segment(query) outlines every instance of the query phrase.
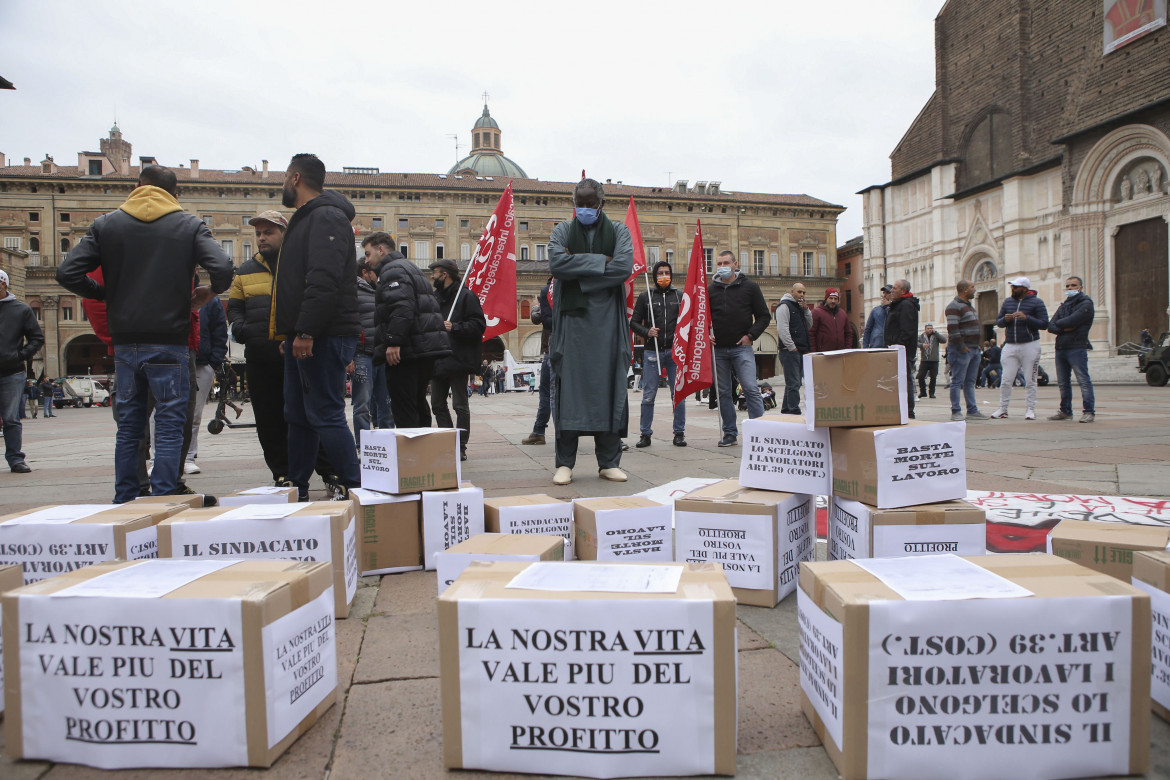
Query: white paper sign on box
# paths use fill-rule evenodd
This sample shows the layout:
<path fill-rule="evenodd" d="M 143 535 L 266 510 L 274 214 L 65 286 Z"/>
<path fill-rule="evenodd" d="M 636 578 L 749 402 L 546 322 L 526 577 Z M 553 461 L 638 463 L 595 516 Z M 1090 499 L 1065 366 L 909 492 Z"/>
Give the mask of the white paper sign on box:
<path fill-rule="evenodd" d="M 827 496 L 831 491 L 831 454 L 829 429 L 819 427 L 809 432 L 801 416 L 780 415 L 751 419 L 743 421 L 743 443 L 738 482 L 743 486 L 771 490 Z"/>
<path fill-rule="evenodd" d="M 642 562 L 673 562 L 673 506 L 664 505 L 641 496 L 625 497 L 587 498 L 574 500 L 574 518 L 577 558 L 584 560 Z"/>
<path fill-rule="evenodd" d="M 896 508 L 962 499 L 966 496 L 965 422 L 930 423 L 923 421 L 912 421 L 907 425 L 887 427 L 847 428 L 840 427 L 831 429 L 833 496 L 864 502 L 880 509 Z"/>
<path fill-rule="evenodd" d="M 817 606 L 802 589 L 798 588 L 798 619 L 800 634 L 800 674 L 801 686 L 826 726 L 835 743 L 844 750 L 843 729 L 844 697 L 844 653 L 843 626 Z"/>
<path fill-rule="evenodd" d="M 771 590 L 775 576 L 776 554 L 775 524 L 771 519 L 763 516 L 703 513 L 678 511 L 676 515 L 676 557 L 682 562 L 714 562 L 722 565 L 731 587 L 755 590 Z"/>
<path fill-rule="evenodd" d="M 933 602 L 874 601 L 869 605 L 868 777 L 879 778 L 989 780 L 1027 775 L 1051 779 L 1126 774 L 1130 755 L 1130 663 L 1133 634 L 1131 597 L 989 600 Z"/>
<path fill-rule="evenodd" d="M 461 465 L 459 455 L 459 429 L 425 428 L 398 428 L 364 430 L 361 437 L 361 488 L 395 494 L 458 487 L 461 479 Z"/>
<path fill-rule="evenodd" d="M 267 705 L 268 748 L 272 748 L 320 704 L 320 692 L 333 690 L 338 684 L 334 620 L 334 596 L 332 588 L 328 588 L 313 601 L 261 628 Z"/>
<path fill-rule="evenodd" d="M 20 596 L 19 613 L 25 639 L 19 649 L 23 752 L 25 756 L 108 768 L 149 767 L 236 766 L 248 763 L 243 677 L 244 645 L 239 601 L 220 599 L 185 599 L 180 602 L 154 598 L 118 599 Z M 136 639 L 135 627 L 142 629 L 141 639 Z M 104 632 L 110 641 L 97 640 Z"/>
<path fill-rule="evenodd" d="M 509 772 L 570 774 L 602 778 L 614 777 L 711 774 L 715 768 L 713 745 L 715 691 L 711 602 L 669 599 L 655 602 L 651 610 L 633 608 L 630 601 L 575 601 L 569 609 L 564 602 L 533 599 L 529 601 L 468 601 L 459 603 L 459 655 L 463 766 Z M 588 641 L 571 643 L 562 651 L 552 651 L 543 637 L 605 635 L 605 653 Z M 620 727 L 604 719 L 606 703 L 623 721 Z M 507 648 L 495 645 L 493 636 L 507 642 Z M 525 677 L 524 669 L 540 678 Z"/>
<path fill-rule="evenodd" d="M 422 491 L 421 502 L 423 537 L 423 560 L 426 571 L 436 569 L 435 554 L 484 531 L 484 520 L 483 489 L 478 487 L 463 487 L 455 490 L 435 491 Z"/>
<path fill-rule="evenodd" d="M 986 553 L 986 524 L 984 511 L 965 502 L 954 501 L 886 510 L 880 510 L 860 502 L 834 496 L 830 500 L 828 534 L 828 556 L 830 560 L 877 557 L 900 557 L 948 552 L 960 555 L 980 555 Z"/>
<path fill-rule="evenodd" d="M 1146 582 L 1133 578 L 1132 584 L 1149 595 L 1151 602 L 1152 633 L 1151 656 L 1151 699 L 1165 711 L 1170 709 L 1170 593 L 1162 591 Z"/>
<path fill-rule="evenodd" d="M 505 534 L 545 534 L 558 535 L 565 539 L 565 561 L 574 560 L 576 556 L 573 506 L 572 502 L 556 502 L 558 503 L 506 506 L 499 508 L 499 532 Z"/>
<path fill-rule="evenodd" d="M 48 526 L 31 523 L 14 523 L 10 521 L 0 524 L 0 563 L 21 564 L 26 584 L 115 558 L 115 528 L 112 524 L 92 523 L 52 524 Z"/>

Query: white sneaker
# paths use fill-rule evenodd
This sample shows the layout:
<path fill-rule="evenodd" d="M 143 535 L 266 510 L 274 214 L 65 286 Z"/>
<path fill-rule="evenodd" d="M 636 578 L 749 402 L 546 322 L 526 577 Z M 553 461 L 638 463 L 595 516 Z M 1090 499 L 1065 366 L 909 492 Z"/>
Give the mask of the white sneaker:
<path fill-rule="evenodd" d="M 991 419 L 1003 419 L 1008 417 L 1008 413 L 1006 409 L 1000 408 L 994 412 L 990 415 Z"/>
<path fill-rule="evenodd" d="M 146 472 L 148 477 L 151 476 L 153 470 L 154 462 L 153 460 L 148 460 L 146 464 Z"/>
<path fill-rule="evenodd" d="M 1030 409 L 1025 412 L 1024 419 L 1027 420 L 1036 420 L 1035 411 Z"/>
<path fill-rule="evenodd" d="M 201 468 L 193 460 L 189 460 L 184 464 L 183 471 L 184 474 L 197 474 L 201 473 Z"/>

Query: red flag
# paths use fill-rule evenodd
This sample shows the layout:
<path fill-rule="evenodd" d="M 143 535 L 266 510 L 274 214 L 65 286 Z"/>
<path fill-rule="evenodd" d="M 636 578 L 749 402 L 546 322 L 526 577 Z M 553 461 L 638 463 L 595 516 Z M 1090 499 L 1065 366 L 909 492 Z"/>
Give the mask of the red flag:
<path fill-rule="evenodd" d="M 633 199 L 631 195 L 624 225 L 630 230 L 633 248 L 633 260 L 632 271 L 625 284 L 627 311 L 626 317 L 627 321 L 632 317 L 635 302 L 637 278 L 647 270 L 642 236 Z M 633 345 L 633 334 L 631 330 L 631 348 Z"/>
<path fill-rule="evenodd" d="M 479 298 L 487 323 L 483 338 L 483 342 L 517 328 L 516 287 L 516 266 L 513 192 L 510 180 L 480 238 L 474 255 L 467 269 L 467 288 Z"/>
<path fill-rule="evenodd" d="M 674 407 L 685 401 L 689 395 L 712 385 L 711 340 L 711 329 L 706 271 L 701 232 L 701 224 L 697 223 L 695 236 L 690 256 L 686 283 L 678 317 L 673 347 L 674 359 L 678 367 L 675 386 Z"/>

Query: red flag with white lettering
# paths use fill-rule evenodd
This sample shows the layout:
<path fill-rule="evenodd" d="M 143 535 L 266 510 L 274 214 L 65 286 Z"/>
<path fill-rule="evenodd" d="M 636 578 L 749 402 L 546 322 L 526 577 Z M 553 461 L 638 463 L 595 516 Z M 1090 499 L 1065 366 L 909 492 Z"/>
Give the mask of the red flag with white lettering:
<path fill-rule="evenodd" d="M 689 261 L 688 273 L 678 317 L 673 347 L 673 356 L 678 368 L 675 385 L 674 406 L 685 401 L 689 395 L 712 385 L 711 328 L 705 260 L 700 225 L 698 221 Z"/>
<path fill-rule="evenodd" d="M 514 204 L 511 180 L 500 199 L 482 234 L 466 273 L 467 288 L 479 298 L 488 325 L 481 340 L 485 341 L 517 328 L 515 232 L 514 228 Z"/>
<path fill-rule="evenodd" d="M 625 284 L 627 311 L 626 319 L 629 320 L 632 316 L 635 303 L 637 278 L 646 272 L 647 268 L 642 237 L 633 198 L 631 195 L 625 220 L 625 224 L 631 235 L 633 250 L 633 264 L 632 271 Z M 633 331 L 630 332 L 631 346 L 633 346 Z"/>

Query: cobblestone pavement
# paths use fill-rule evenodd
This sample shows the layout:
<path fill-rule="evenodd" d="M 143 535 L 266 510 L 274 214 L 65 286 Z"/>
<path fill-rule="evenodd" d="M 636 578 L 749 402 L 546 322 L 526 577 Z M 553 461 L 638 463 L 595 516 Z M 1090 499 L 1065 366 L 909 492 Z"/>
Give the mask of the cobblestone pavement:
<path fill-rule="evenodd" d="M 435 579 L 433 571 L 362 579 L 351 616 L 337 624 L 343 695 L 337 704 L 269 770 L 128 770 L 112 773 L 75 766 L 12 761 L 0 751 L 0 778 L 7 780 L 86 780 L 110 775 L 129 780 L 205 780 L 265 776 L 274 780 L 501 776 L 443 770 L 439 696 Z M 1046 421 L 1058 406 L 1055 386 L 1039 388 L 1038 421 L 1022 420 L 1022 390 L 1017 390 L 1011 418 L 967 425 L 968 484 L 971 489 L 1154 496 L 1170 496 L 1170 388 L 1112 385 L 1097 387 L 1097 422 L 1090 424 Z M 631 479 L 622 485 L 597 479 L 589 439 L 583 439 L 573 484 L 554 487 L 552 433 L 544 447 L 518 444 L 531 430 L 537 396 L 517 393 L 472 399 L 473 429 L 463 476 L 493 496 L 541 492 L 562 498 L 630 494 L 682 477 L 728 477 L 737 474 L 740 447 L 718 449 L 718 413 L 688 398 L 687 448 L 671 446 L 668 394 L 659 393 L 653 445 L 624 454 L 622 465 Z M 837 773 L 799 709 L 796 603 L 791 596 L 774 609 L 739 606 L 739 736 L 738 778 L 835 778 Z M 112 500 L 114 428 L 109 409 L 60 409 L 58 418 L 25 420 L 24 439 L 31 475 L 0 474 L 0 500 L 6 512 L 52 503 L 100 503 Z M 253 429 L 229 429 L 216 436 L 201 432 L 199 463 L 203 473 L 187 478 L 193 489 L 218 494 L 269 482 Z M 1152 763 L 1147 778 L 1170 778 L 1170 724 L 1152 717 Z M 936 399 L 918 400 L 918 420 L 949 420 L 949 403 L 941 386 Z M 978 390 L 980 406 L 987 414 L 998 406 L 998 391 Z M 630 393 L 631 421 L 638 420 L 640 394 Z M 314 498 L 325 497 L 320 485 L 314 485 Z M 251 420 L 247 404 L 241 422 Z"/>

